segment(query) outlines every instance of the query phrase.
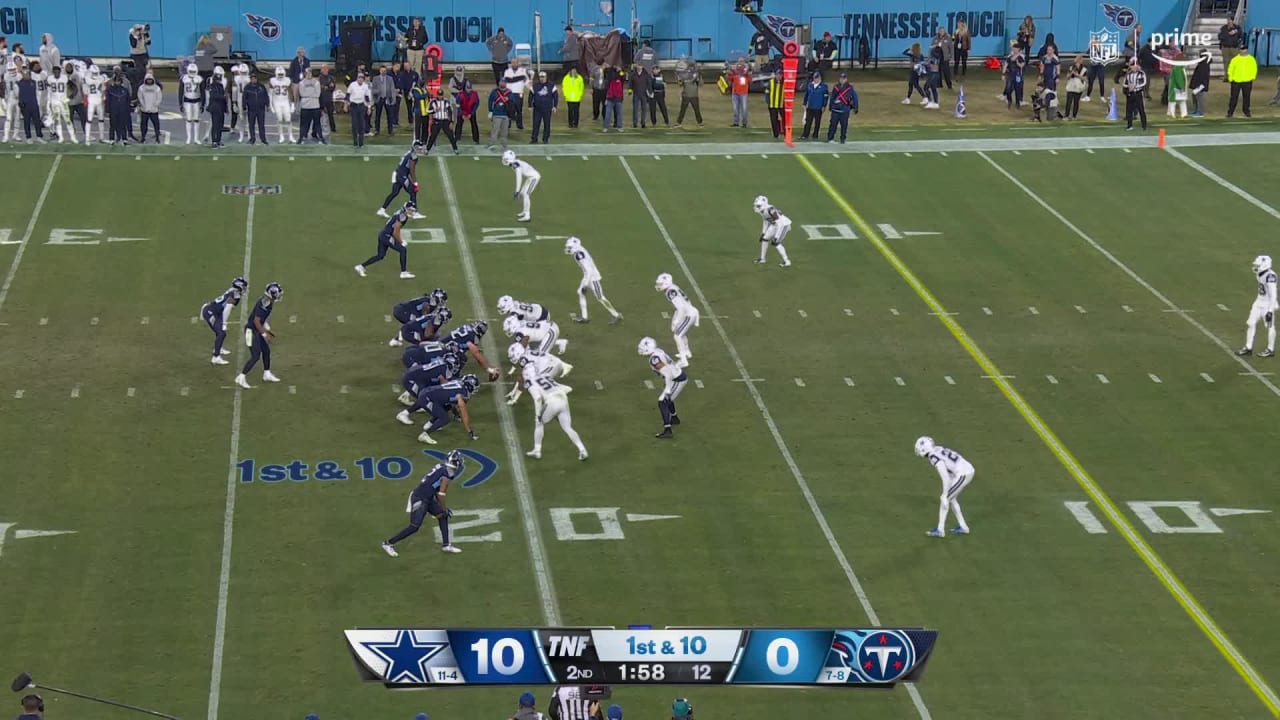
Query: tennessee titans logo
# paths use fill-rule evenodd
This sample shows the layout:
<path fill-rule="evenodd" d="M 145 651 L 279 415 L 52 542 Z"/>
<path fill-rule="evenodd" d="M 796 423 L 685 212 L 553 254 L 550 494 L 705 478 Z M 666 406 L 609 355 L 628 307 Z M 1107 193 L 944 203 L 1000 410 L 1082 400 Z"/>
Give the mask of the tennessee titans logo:
<path fill-rule="evenodd" d="M 783 40 L 795 40 L 797 30 L 795 23 L 792 19 L 786 17 L 773 15 L 766 15 L 765 18 L 768 26 Z"/>
<path fill-rule="evenodd" d="M 903 676 L 916 664 L 916 654 L 914 645 L 904 633 L 896 630 L 876 630 L 868 633 L 857 648 L 856 656 L 857 670 L 868 683 L 891 683 Z"/>
<path fill-rule="evenodd" d="M 1132 8 L 1125 6 L 1105 2 L 1101 4 L 1101 8 L 1106 18 L 1112 22 L 1115 26 L 1121 29 L 1129 29 L 1135 26 L 1137 20 L 1136 13 Z"/>
<path fill-rule="evenodd" d="M 487 456 L 473 450 L 462 448 L 459 452 L 469 461 L 467 465 L 477 468 L 470 476 L 462 481 L 462 487 L 467 488 L 474 487 L 485 482 L 495 474 L 498 468 L 497 462 Z M 422 453 L 440 462 L 444 462 L 447 453 L 438 450 L 424 449 Z"/>
<path fill-rule="evenodd" d="M 269 17 L 256 15 L 251 13 L 244 13 L 245 21 L 253 31 L 262 39 L 268 41 L 273 41 L 278 40 L 281 34 L 281 24 L 276 20 Z"/>

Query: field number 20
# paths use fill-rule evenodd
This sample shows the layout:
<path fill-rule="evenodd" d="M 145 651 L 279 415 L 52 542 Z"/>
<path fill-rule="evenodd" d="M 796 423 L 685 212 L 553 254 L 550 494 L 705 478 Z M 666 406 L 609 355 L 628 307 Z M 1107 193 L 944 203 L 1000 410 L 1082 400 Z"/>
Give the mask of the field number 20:
<path fill-rule="evenodd" d="M 1130 501 L 1126 503 L 1134 514 L 1147 528 L 1150 532 L 1158 534 L 1221 534 L 1223 531 L 1203 509 L 1199 501 Z M 1090 510 L 1088 501 L 1068 501 L 1063 503 L 1065 508 L 1089 534 L 1104 534 L 1108 532 L 1101 520 Z M 1161 509 L 1167 514 L 1179 514 L 1183 515 L 1173 525 L 1160 514 Z"/>

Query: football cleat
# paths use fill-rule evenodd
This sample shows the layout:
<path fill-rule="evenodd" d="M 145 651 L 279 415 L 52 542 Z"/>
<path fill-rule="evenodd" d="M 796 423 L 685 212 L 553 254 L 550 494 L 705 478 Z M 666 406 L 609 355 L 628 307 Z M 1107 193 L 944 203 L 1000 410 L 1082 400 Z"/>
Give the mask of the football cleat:
<path fill-rule="evenodd" d="M 406 271 L 402 271 L 399 275 L 400 279 L 412 279 L 416 277 L 413 273 Z"/>
<path fill-rule="evenodd" d="M 358 264 L 354 266 L 354 269 L 357 274 L 362 277 L 366 277 L 366 273 L 365 269 L 363 265 Z"/>
<path fill-rule="evenodd" d="M 390 218 L 385 208 L 379 208 L 376 213 L 377 216 L 385 218 Z"/>
<path fill-rule="evenodd" d="M 680 425 L 681 422 L 677 414 L 671 414 L 671 423 L 673 426 Z"/>
<path fill-rule="evenodd" d="M 231 351 L 227 349 L 223 348 L 225 349 L 222 349 L 220 354 L 224 356 L 228 356 L 231 355 Z"/>
<path fill-rule="evenodd" d="M 403 341 L 397 336 L 388 341 L 388 347 L 398 347 L 403 345 Z"/>
<path fill-rule="evenodd" d="M 382 550 L 388 555 L 392 557 L 398 557 L 398 553 L 391 544 L 385 542 L 381 544 Z"/>
<path fill-rule="evenodd" d="M 441 547 L 442 552 L 454 554 L 461 553 L 461 549 L 451 544 L 445 545 Z"/>
<path fill-rule="evenodd" d="M 570 313 L 570 317 L 572 321 L 579 323 L 584 324 L 589 322 L 589 318 L 576 316 L 576 314 Z"/>
<path fill-rule="evenodd" d="M 434 445 L 438 442 L 432 438 L 428 433 L 424 431 L 417 437 L 418 441 L 428 444 Z"/>
<path fill-rule="evenodd" d="M 213 356 L 211 359 L 211 363 L 215 365 L 225 365 L 229 364 L 228 361 L 220 356 Z"/>
<path fill-rule="evenodd" d="M 624 317 L 620 314 L 613 316 L 609 323 L 610 325 L 614 325 L 618 324 L 623 321 Z"/>
<path fill-rule="evenodd" d="M 584 461 L 588 459 L 588 453 L 584 451 L 583 451 L 579 453 L 578 458 L 580 461 Z"/>
<path fill-rule="evenodd" d="M 940 529 L 935 528 L 931 530 L 926 533 L 927 536 L 932 537 L 942 538 L 946 536 L 944 532 Z"/>
<path fill-rule="evenodd" d="M 280 378 L 276 377 L 270 370 L 263 372 L 263 382 L 280 382 Z"/>
<path fill-rule="evenodd" d="M 541 459 L 541 454 L 540 450 L 531 450 L 526 453 L 526 456 L 536 459 Z"/>
<path fill-rule="evenodd" d="M 528 214 L 521 213 L 516 216 L 516 220 L 519 222 L 530 222 L 531 218 Z"/>
<path fill-rule="evenodd" d="M 1258 354 L 1258 357 L 1265 358 L 1273 357 L 1275 354 L 1275 350 L 1268 349 Z"/>
<path fill-rule="evenodd" d="M 1252 355 L 1252 349 L 1247 347 L 1239 350 L 1234 353 L 1238 356 L 1247 356 Z"/>
<path fill-rule="evenodd" d="M 562 362 L 562 369 L 560 375 L 561 378 L 565 377 L 572 372 L 574 366 L 568 363 Z"/>
<path fill-rule="evenodd" d="M 410 425 L 414 424 L 413 420 L 410 417 L 408 410 L 401 410 L 396 416 L 396 420 L 405 425 Z"/>
<path fill-rule="evenodd" d="M 235 379 L 235 384 L 242 388 L 247 389 L 251 389 L 246 377 L 244 374 L 238 374 Z"/>
<path fill-rule="evenodd" d="M 965 527 L 957 527 L 950 530 L 950 533 L 954 535 L 966 535 L 970 534 L 969 528 Z"/>
<path fill-rule="evenodd" d="M 399 395 L 397 399 L 400 404 L 407 406 L 412 406 L 414 402 L 413 398 L 410 392 L 406 390 Z"/>
<path fill-rule="evenodd" d="M 792 263 L 788 260 L 779 264 L 779 267 L 784 268 L 790 267 Z"/>
<path fill-rule="evenodd" d="M 672 431 L 670 427 L 665 427 L 662 431 L 656 434 L 655 433 L 655 437 L 661 439 L 669 439 L 674 437 Z"/>
<path fill-rule="evenodd" d="M 767 261 L 766 260 L 762 258 L 757 258 L 754 260 L 754 264 L 763 264 Z"/>

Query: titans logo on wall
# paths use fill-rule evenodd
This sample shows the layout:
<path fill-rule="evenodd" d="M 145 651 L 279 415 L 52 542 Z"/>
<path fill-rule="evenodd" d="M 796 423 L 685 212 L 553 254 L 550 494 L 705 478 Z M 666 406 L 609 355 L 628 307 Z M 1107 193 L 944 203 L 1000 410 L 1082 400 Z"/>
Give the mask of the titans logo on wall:
<path fill-rule="evenodd" d="M 256 15 L 251 13 L 244 13 L 244 17 L 249 27 L 262 39 L 268 41 L 275 41 L 280 38 L 282 29 L 280 23 L 276 20 L 269 17 Z"/>
<path fill-rule="evenodd" d="M 796 39 L 797 30 L 795 22 L 791 18 L 774 15 L 766 15 L 765 19 L 768 27 L 772 30 L 784 41 Z"/>
<path fill-rule="evenodd" d="M 1117 27 L 1123 30 L 1131 29 L 1136 25 L 1137 19 L 1136 11 L 1126 6 L 1103 2 L 1100 6 L 1105 17 Z"/>

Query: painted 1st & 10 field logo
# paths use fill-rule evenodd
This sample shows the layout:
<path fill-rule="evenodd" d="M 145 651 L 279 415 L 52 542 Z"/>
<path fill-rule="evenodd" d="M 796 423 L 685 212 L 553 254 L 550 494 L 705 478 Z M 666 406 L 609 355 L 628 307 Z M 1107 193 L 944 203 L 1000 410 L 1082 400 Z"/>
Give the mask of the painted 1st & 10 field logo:
<path fill-rule="evenodd" d="M 295 458 L 287 463 L 260 463 L 252 458 L 242 460 L 235 465 L 241 483 L 277 484 L 287 480 L 294 484 L 310 481 L 345 481 L 349 479 L 372 480 L 376 479 L 403 480 L 415 475 L 415 464 L 410 458 L 398 456 L 376 457 L 364 456 L 345 464 L 326 459 L 311 464 Z M 461 482 L 463 487 L 470 488 L 483 483 L 494 476 L 499 466 L 495 460 L 477 451 L 464 448 L 460 450 L 467 462 Z M 446 453 L 437 450 L 425 449 L 421 452 L 430 459 L 432 465 L 444 460 Z M 430 466 L 416 468 L 419 473 L 425 472 Z"/>

